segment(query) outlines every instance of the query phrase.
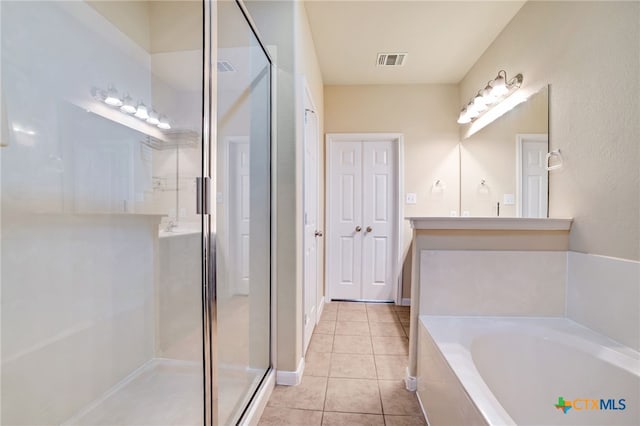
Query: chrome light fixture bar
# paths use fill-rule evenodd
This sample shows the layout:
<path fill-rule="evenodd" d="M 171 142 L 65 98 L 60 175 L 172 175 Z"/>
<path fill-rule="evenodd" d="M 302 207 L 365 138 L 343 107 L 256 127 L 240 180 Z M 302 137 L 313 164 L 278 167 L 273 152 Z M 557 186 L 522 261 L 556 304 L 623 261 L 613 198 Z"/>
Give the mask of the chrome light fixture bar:
<path fill-rule="evenodd" d="M 172 128 L 169 121 L 165 115 L 160 114 L 153 109 L 147 108 L 143 101 L 139 101 L 136 105 L 128 93 L 121 97 L 115 87 L 112 84 L 106 91 L 95 87 L 91 88 L 91 94 L 94 99 L 118 110 L 126 115 L 130 115 L 144 121 L 150 125 L 155 126 L 163 130 L 168 130 Z"/>
<path fill-rule="evenodd" d="M 517 89 L 521 87 L 523 80 L 523 74 L 517 74 L 514 78 L 508 79 L 506 71 L 500 70 L 495 78 L 489 81 L 485 87 L 477 92 L 477 93 L 461 111 L 457 122 L 460 124 L 467 124 L 474 121 L 492 108 L 500 103 L 514 93 Z"/>

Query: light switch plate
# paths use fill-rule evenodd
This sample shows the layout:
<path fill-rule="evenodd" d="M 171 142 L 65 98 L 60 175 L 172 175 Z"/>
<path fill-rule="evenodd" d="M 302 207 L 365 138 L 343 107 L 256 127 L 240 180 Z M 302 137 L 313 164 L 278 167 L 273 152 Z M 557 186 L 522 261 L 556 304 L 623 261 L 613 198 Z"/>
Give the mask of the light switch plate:
<path fill-rule="evenodd" d="M 515 198 L 514 194 L 504 194 L 503 199 L 503 204 L 506 205 L 514 205 L 515 203 Z"/>
<path fill-rule="evenodd" d="M 416 204 L 417 202 L 417 194 L 415 193 L 406 193 L 406 204 Z"/>

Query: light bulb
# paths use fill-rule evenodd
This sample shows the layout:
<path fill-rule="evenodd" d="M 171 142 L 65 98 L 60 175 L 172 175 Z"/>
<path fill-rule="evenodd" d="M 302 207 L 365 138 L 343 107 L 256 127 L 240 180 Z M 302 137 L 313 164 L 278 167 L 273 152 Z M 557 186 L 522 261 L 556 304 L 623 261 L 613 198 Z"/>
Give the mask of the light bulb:
<path fill-rule="evenodd" d="M 467 106 L 467 114 L 469 115 L 470 119 L 473 119 L 479 116 L 480 115 L 480 111 L 472 104 L 469 104 L 468 108 Z"/>
<path fill-rule="evenodd" d="M 142 120 L 145 120 L 149 118 L 148 110 L 143 102 L 139 102 L 134 116 Z"/>
<path fill-rule="evenodd" d="M 172 128 L 171 127 L 168 121 L 166 116 L 163 115 L 159 117 L 159 122 L 157 125 L 157 127 L 164 130 L 168 130 Z"/>
<path fill-rule="evenodd" d="M 108 90 L 106 97 L 104 101 L 107 105 L 118 107 L 122 106 L 123 104 L 122 100 L 119 98 L 118 93 L 115 87 L 111 86 Z"/>
<path fill-rule="evenodd" d="M 151 124 L 152 125 L 157 125 L 161 122 L 159 120 L 158 113 L 154 110 L 153 110 L 149 113 L 149 117 L 147 119 L 147 123 Z"/>
<path fill-rule="evenodd" d="M 479 113 L 484 111 L 488 109 L 487 105 L 485 103 L 483 98 L 479 95 L 474 98 L 474 99 L 472 103 L 473 105 L 474 110 L 478 112 Z"/>
<path fill-rule="evenodd" d="M 481 92 L 485 102 L 485 104 L 490 105 L 494 103 L 497 99 L 496 97 L 491 94 L 492 90 L 492 88 L 490 84 L 488 84 Z"/>
<path fill-rule="evenodd" d="M 498 75 L 491 85 L 492 86 L 491 93 L 490 91 L 492 97 L 498 98 L 505 95 L 507 92 L 508 94 L 508 89 L 506 86 L 506 82 L 505 78 L 501 75 Z"/>
<path fill-rule="evenodd" d="M 137 110 L 136 106 L 135 106 L 131 97 L 127 94 L 124 98 L 123 100 L 123 104 L 120 109 L 122 112 L 130 114 L 134 114 Z"/>
<path fill-rule="evenodd" d="M 480 92 L 474 97 L 473 102 L 473 103 L 479 106 L 486 106 L 486 100 L 482 95 Z"/>
<path fill-rule="evenodd" d="M 466 107 L 465 106 L 461 112 L 459 117 L 457 121 L 458 124 L 466 124 L 471 122 L 471 117 Z"/>

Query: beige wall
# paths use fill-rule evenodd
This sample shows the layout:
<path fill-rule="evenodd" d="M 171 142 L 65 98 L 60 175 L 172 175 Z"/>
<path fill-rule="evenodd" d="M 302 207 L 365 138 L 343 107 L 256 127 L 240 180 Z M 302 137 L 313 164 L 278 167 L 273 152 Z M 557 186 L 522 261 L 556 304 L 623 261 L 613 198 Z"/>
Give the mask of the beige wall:
<path fill-rule="evenodd" d="M 404 134 L 404 192 L 417 193 L 417 205 L 404 205 L 404 216 L 449 216 L 452 210 L 458 210 L 459 200 L 459 154 L 458 150 L 459 130 L 456 123 L 458 90 L 456 85 L 382 85 L 374 86 L 363 85 L 359 86 L 325 86 L 325 133 L 374 132 L 396 132 Z M 406 222 L 403 237 L 403 255 L 407 258 L 411 237 L 409 226 Z M 432 185 L 438 179 L 445 184 L 444 192 L 432 191 Z M 404 279 L 403 297 L 410 297 L 409 280 Z M 410 265 L 405 261 L 404 270 L 410 272 Z M 400 198 L 404 201 L 404 193 Z"/>
<path fill-rule="evenodd" d="M 306 78 L 319 113 L 319 124 L 323 126 L 323 104 L 322 79 L 312 40 L 305 9 L 303 3 L 291 1 L 249 1 L 245 3 L 263 38 L 274 54 L 277 67 L 277 89 L 276 98 L 277 134 L 275 144 L 277 153 L 275 158 L 276 178 L 276 257 L 277 280 L 275 284 L 277 293 L 277 370 L 295 371 L 302 357 L 302 314 L 303 310 L 302 287 L 302 240 L 301 155 L 303 122 L 301 80 L 302 75 Z"/>
<path fill-rule="evenodd" d="M 460 105 L 466 102 L 471 95 L 501 68 L 511 73 L 524 73 L 524 89 L 533 90 L 550 83 L 550 149 L 562 149 L 565 161 L 564 170 L 550 173 L 550 215 L 556 217 L 575 217 L 570 239 L 570 250 L 636 260 L 640 259 L 640 163 L 639 152 L 640 128 L 638 96 L 640 92 L 640 2 L 528 2 L 483 55 L 460 84 Z"/>
<path fill-rule="evenodd" d="M 198 0 L 181 0 L 175 1 L 162 0 L 149 2 L 150 36 L 150 53 L 157 53 L 202 49 L 203 38 L 202 37 L 203 20 L 202 2 Z"/>
<path fill-rule="evenodd" d="M 149 23 L 150 15 L 149 1 L 122 1 L 100 0 L 85 0 L 89 5 L 102 15 L 133 41 L 149 53 L 151 44 Z"/>
<path fill-rule="evenodd" d="M 324 164 L 323 136 L 324 132 L 324 90 L 322 74 L 320 68 L 304 2 L 298 2 L 296 11 L 295 64 L 297 76 L 305 81 L 311 94 L 318 119 L 318 160 L 319 164 Z M 303 162 L 302 149 L 304 138 L 304 104 L 304 86 L 298 85 L 296 94 L 298 102 L 297 124 L 298 152 L 298 182 L 301 186 L 303 174 L 302 166 Z M 323 287 L 324 280 L 324 239 L 320 238 L 317 241 L 317 250 L 319 257 L 318 284 Z M 324 180 L 319 179 L 318 188 L 320 201 L 318 207 L 318 229 L 323 229 L 324 217 Z M 303 272 L 303 263 L 302 234 L 299 234 L 298 266 L 299 275 Z M 320 294 L 325 295 L 324 288 L 320 288 Z M 302 281 L 302 274 L 298 278 Z M 304 226 L 300 221 L 300 227 Z M 298 216 L 302 215 L 302 210 Z M 302 191 L 300 186 L 298 190 Z"/>
<path fill-rule="evenodd" d="M 101 14 L 134 42 L 150 53 L 157 53 L 199 49 L 202 49 L 202 2 L 198 0 L 162 0 L 158 1 L 140 0 L 127 1 L 99 0 L 86 0 L 89 5 Z"/>
<path fill-rule="evenodd" d="M 276 91 L 275 95 L 276 107 L 276 139 L 271 142 L 275 145 L 276 154 L 273 159 L 275 186 L 275 216 L 276 283 L 276 320 L 277 326 L 276 345 L 277 351 L 276 370 L 295 371 L 301 356 L 301 344 L 302 320 L 301 285 L 298 280 L 296 260 L 298 234 L 300 229 L 296 225 L 296 156 L 295 106 L 294 51 L 294 3 L 289 1 L 247 1 L 245 4 L 266 44 L 274 56 L 276 68 Z"/>

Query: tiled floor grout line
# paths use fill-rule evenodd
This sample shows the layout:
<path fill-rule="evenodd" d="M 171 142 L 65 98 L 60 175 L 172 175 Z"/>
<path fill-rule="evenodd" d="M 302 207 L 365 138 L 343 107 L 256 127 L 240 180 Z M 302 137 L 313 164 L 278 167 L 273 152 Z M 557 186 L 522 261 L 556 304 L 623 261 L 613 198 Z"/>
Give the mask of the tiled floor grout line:
<path fill-rule="evenodd" d="M 331 419 L 325 415 L 331 413 L 372 416 L 381 416 L 381 424 L 387 425 L 387 416 L 382 395 L 381 382 L 395 381 L 391 376 L 381 379 L 377 357 L 406 356 L 408 354 L 389 353 L 388 343 L 383 340 L 377 344 L 382 353 L 377 354 L 374 345 L 374 338 L 384 339 L 395 338 L 408 339 L 400 317 L 400 310 L 384 310 L 370 309 L 368 304 L 364 304 L 364 310 L 368 334 L 364 336 L 358 333 L 358 328 L 363 331 L 363 326 L 349 329 L 349 325 L 345 325 L 340 329 L 344 334 L 338 334 L 338 322 L 361 322 L 353 319 L 338 320 L 340 312 L 358 313 L 363 311 L 356 309 L 348 309 L 338 303 L 335 312 L 335 319 L 320 319 L 324 321 L 330 321 L 335 322 L 332 331 L 328 333 L 324 332 L 312 333 L 316 335 L 330 335 L 331 339 L 324 338 L 330 341 L 331 349 L 327 352 L 320 350 L 314 351 L 309 347 L 305 356 L 310 352 L 315 353 L 328 353 L 327 370 L 321 369 L 318 375 L 309 377 L 322 377 L 326 373 L 326 378 L 320 418 L 321 425 L 327 420 Z M 337 373 L 341 373 L 341 366 L 335 364 L 334 354 L 348 357 L 352 355 L 368 357 L 372 360 L 373 374 L 377 385 L 378 399 L 380 406 L 380 414 L 372 413 L 366 410 L 362 411 L 345 411 L 337 408 L 333 411 L 327 411 L 327 403 L 329 399 L 329 380 L 334 379 L 371 381 L 369 377 L 350 377 L 346 371 L 343 377 L 339 375 L 335 377 L 332 376 L 332 370 L 336 365 Z M 357 337 L 362 341 L 364 337 L 368 337 L 370 353 L 357 352 L 349 346 L 349 337 Z M 341 335 L 342 350 L 347 352 L 336 352 L 336 338 Z M 377 336 L 373 335 L 372 323 L 380 323 L 378 330 Z M 390 325 L 395 325 L 389 333 L 387 336 L 383 328 Z M 407 414 L 387 414 L 391 416 L 410 416 Z M 309 409 L 302 410 L 316 412 L 317 410 Z M 395 330 L 398 325 L 401 329 L 399 332 Z M 358 317 L 358 315 L 352 315 L 352 318 Z M 394 314 L 389 317 L 388 313 Z M 320 346 L 313 349 L 320 349 Z M 387 320 L 391 318 L 391 323 Z M 394 395 L 393 391 L 390 395 Z"/>

